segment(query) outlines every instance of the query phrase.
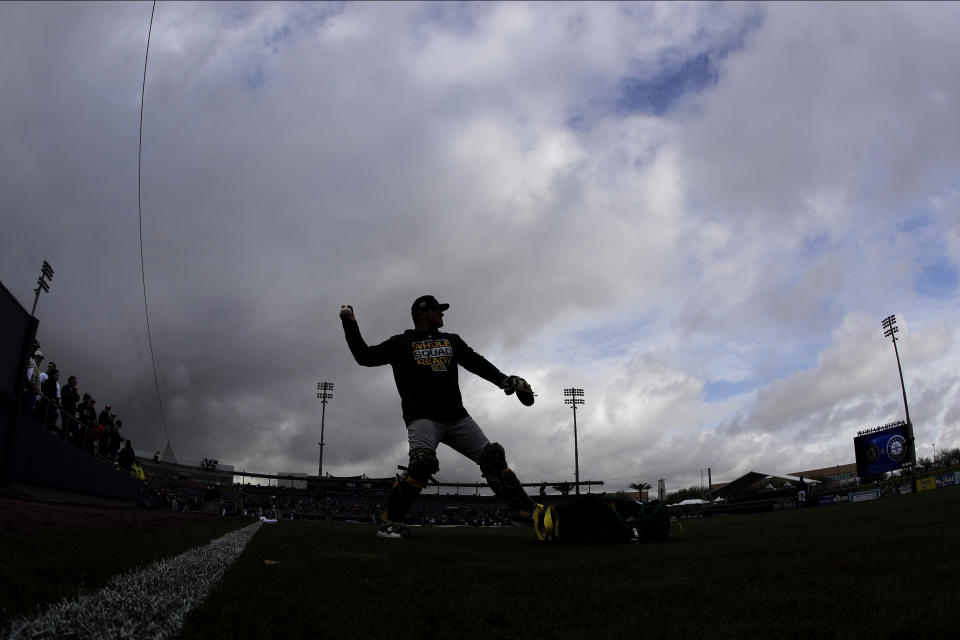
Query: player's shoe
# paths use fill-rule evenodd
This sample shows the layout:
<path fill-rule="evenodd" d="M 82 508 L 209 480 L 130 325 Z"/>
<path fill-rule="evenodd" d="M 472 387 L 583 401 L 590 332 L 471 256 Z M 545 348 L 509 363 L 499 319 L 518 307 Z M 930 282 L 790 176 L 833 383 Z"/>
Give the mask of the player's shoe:
<path fill-rule="evenodd" d="M 550 541 L 555 540 L 556 534 L 556 511 L 554 506 L 545 507 L 543 504 L 537 504 L 532 515 L 535 534 L 540 541 Z"/>
<path fill-rule="evenodd" d="M 411 530 L 403 524 L 389 521 L 383 521 L 377 532 L 377 536 L 392 539 L 411 538 L 414 536 Z"/>

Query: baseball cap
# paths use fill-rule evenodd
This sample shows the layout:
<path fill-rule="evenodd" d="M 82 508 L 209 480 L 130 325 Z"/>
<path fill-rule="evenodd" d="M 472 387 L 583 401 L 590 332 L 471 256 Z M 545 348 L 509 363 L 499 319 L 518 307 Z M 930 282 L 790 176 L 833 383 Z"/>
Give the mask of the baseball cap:
<path fill-rule="evenodd" d="M 411 306 L 411 313 L 415 315 L 418 311 L 430 309 L 437 309 L 441 311 L 446 311 L 450 306 L 448 303 L 439 303 L 433 295 L 423 295 L 416 299 Z"/>

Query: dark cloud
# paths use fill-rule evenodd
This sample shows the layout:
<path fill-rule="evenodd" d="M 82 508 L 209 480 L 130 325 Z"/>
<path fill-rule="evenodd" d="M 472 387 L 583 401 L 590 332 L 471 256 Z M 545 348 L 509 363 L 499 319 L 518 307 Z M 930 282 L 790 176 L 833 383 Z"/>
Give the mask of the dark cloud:
<path fill-rule="evenodd" d="M 325 471 L 391 475 L 404 456 L 405 434 L 390 370 L 358 368 L 346 348 L 337 316 L 340 304 L 353 303 L 367 341 L 378 342 L 409 326 L 409 303 L 428 292 L 452 303 L 447 325 L 502 368 L 526 376 L 543 395 L 531 410 L 468 374 L 462 382 L 469 409 L 528 479 L 572 475 L 570 416 L 560 397 L 565 386 L 585 386 L 581 463 L 592 477 L 624 478 L 710 466 L 724 474 L 749 466 L 816 466 L 826 450 L 849 454 L 847 430 L 888 418 L 897 397 L 877 323 L 894 309 L 901 314 L 918 406 L 930 432 L 952 433 L 953 388 L 944 368 L 958 341 L 944 326 L 956 293 L 943 285 L 932 299 L 915 283 L 949 284 L 949 266 L 960 260 L 956 208 L 956 80 L 942 72 L 942 61 L 956 58 L 950 5 L 838 6 L 824 13 L 799 5 L 429 4 L 157 4 L 144 104 L 142 194 L 137 190 L 140 95 L 150 4 L 0 4 L 0 81 L 4 90 L 0 187 L 6 198 L 0 276 L 27 307 L 42 259 L 55 266 L 52 290 L 39 301 L 40 340 L 66 373 L 79 375 L 81 389 L 114 403 L 138 449 L 163 449 L 168 437 L 182 459 L 214 458 L 250 471 L 314 471 L 319 453 L 318 380 L 335 382 L 335 398 L 327 405 Z M 441 453 L 444 478 L 476 479 L 474 465 L 449 452 Z M 609 105 L 626 85 L 632 107 L 618 112 Z M 144 281 L 158 381 L 147 342 Z M 724 397 L 709 394 L 719 380 L 731 385 Z M 937 261 L 922 255 L 939 238 Z"/>

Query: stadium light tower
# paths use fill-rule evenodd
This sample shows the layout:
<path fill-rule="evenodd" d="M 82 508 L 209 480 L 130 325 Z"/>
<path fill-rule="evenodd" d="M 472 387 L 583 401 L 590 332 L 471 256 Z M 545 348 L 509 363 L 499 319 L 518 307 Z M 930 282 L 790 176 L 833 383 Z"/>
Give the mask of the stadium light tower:
<path fill-rule="evenodd" d="M 576 494 L 580 495 L 579 459 L 578 456 L 578 441 L 577 432 L 576 409 L 578 405 L 584 404 L 584 390 L 580 388 L 567 388 L 563 391 L 565 398 L 564 402 L 572 407 L 573 413 L 574 428 L 575 450 L 575 486 Z"/>
<path fill-rule="evenodd" d="M 907 429 L 907 434 L 909 439 L 910 451 L 910 462 L 916 466 L 916 450 L 914 438 L 913 426 L 910 418 L 901 364 L 897 347 L 897 339 L 896 334 L 900 331 L 896 324 L 896 319 L 895 315 L 890 315 L 881 322 L 884 329 L 884 337 L 890 337 L 893 343 L 898 367 L 905 410 Z"/>
<path fill-rule="evenodd" d="M 48 292 L 50 288 L 48 280 L 52 280 L 54 272 L 50 264 L 44 259 L 41 269 L 41 274 L 38 279 L 37 288 L 34 290 L 35 294 L 35 298 L 31 312 L 31 317 L 35 316 L 34 315 L 41 290 Z"/>
<path fill-rule="evenodd" d="M 321 439 L 319 443 L 320 449 L 318 479 L 318 485 L 322 477 L 323 461 L 323 449 L 325 445 L 324 437 L 325 421 L 325 407 L 328 401 L 332 399 L 334 384 L 325 381 L 317 383 L 317 398 L 321 400 L 322 406 L 321 433 Z"/>

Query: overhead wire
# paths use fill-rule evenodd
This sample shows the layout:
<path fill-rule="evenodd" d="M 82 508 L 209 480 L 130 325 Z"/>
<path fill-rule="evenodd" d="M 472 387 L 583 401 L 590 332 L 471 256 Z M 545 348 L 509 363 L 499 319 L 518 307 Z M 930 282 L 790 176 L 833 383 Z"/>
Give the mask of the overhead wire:
<path fill-rule="evenodd" d="M 150 321 L 145 274 L 143 234 L 142 189 L 142 160 L 143 138 L 143 121 L 145 90 L 149 52 L 156 6 L 156 0 L 153 1 L 147 39 L 142 85 L 139 126 L 138 165 L 138 212 L 141 271 L 148 342 L 161 421 L 167 441 L 168 446 L 170 439 L 164 412 L 154 351 Z"/>

